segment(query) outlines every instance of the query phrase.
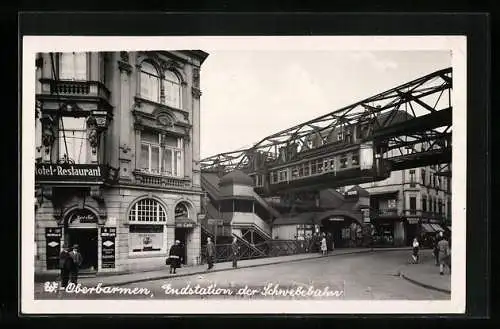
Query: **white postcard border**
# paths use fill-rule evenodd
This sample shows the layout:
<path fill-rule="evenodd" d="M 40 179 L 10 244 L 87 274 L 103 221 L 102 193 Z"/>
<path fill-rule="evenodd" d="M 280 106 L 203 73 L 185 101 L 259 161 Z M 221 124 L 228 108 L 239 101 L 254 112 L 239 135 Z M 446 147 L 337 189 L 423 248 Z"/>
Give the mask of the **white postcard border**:
<path fill-rule="evenodd" d="M 334 36 L 236 37 L 97 37 L 75 36 L 27 36 L 23 37 L 22 134 L 22 201 L 21 218 L 22 222 L 21 275 L 21 312 L 25 314 L 103 314 L 112 313 L 135 314 L 187 314 L 203 312 L 207 314 L 234 313 L 248 314 L 269 313 L 277 314 L 306 313 L 324 314 L 345 313 L 365 314 L 370 313 L 436 313 L 449 314 L 465 312 L 466 231 L 466 162 L 467 136 L 466 97 L 467 93 L 466 76 L 466 36 Z M 452 254 L 451 299 L 447 301 L 384 301 L 378 300 L 340 301 L 313 301 L 225 300 L 217 301 L 191 300 L 187 301 L 173 300 L 34 300 L 34 293 L 34 161 L 34 146 L 35 70 L 31 70 L 37 52 L 81 51 L 103 51 L 183 49 L 201 49 L 208 52 L 218 50 L 293 50 L 316 51 L 320 50 L 339 51 L 389 51 L 450 50 L 452 54 L 453 80 L 453 113 L 452 192 L 452 231 L 453 243 Z"/>

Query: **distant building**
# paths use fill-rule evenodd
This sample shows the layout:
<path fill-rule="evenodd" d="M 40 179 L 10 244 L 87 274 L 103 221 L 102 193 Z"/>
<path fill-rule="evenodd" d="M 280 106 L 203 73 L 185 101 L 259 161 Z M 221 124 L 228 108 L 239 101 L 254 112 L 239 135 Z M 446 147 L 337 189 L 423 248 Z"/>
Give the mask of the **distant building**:
<path fill-rule="evenodd" d="M 199 159 L 200 155 L 200 68 L 208 54 L 202 51 L 182 51 L 41 53 L 36 56 L 36 163 L 35 188 L 36 192 L 35 229 L 36 256 L 35 269 L 37 273 L 57 272 L 58 256 L 62 245 L 78 244 L 83 257 L 83 271 L 111 272 L 154 267 L 163 264 L 169 248 L 177 238 L 184 246 L 186 263 L 197 264 L 200 251 L 200 229 L 197 218 L 200 212 L 201 196 Z"/>
<path fill-rule="evenodd" d="M 383 239 L 392 240 L 394 245 L 409 245 L 414 237 L 419 237 L 423 234 L 434 234 L 439 230 L 447 231 L 451 225 L 451 178 L 438 169 L 443 166 L 434 165 L 425 167 L 397 171 L 393 171 L 388 179 L 382 181 L 363 184 L 360 185 L 370 193 L 370 204 L 371 210 L 370 214 L 371 222 L 377 229 L 377 234 Z"/>

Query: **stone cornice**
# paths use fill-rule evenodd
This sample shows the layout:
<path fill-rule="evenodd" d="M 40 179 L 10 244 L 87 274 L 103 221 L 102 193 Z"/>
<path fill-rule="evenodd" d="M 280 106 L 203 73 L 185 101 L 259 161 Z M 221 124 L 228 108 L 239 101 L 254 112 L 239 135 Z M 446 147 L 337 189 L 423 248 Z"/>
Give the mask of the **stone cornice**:
<path fill-rule="evenodd" d="M 189 112 L 186 111 L 178 108 L 171 107 L 165 104 L 160 103 L 148 100 L 138 96 L 135 96 L 134 99 L 136 108 L 140 108 L 142 103 L 149 104 L 155 107 L 156 108 L 179 113 L 183 115 L 184 118 L 187 122 L 189 119 Z"/>

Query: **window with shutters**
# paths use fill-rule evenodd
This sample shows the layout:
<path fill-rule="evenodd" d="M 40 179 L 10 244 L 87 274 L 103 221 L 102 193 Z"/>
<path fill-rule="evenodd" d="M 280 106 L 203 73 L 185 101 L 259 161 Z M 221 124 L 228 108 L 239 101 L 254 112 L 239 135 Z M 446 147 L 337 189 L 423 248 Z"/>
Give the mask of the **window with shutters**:
<path fill-rule="evenodd" d="M 66 80 L 81 81 L 88 80 L 87 71 L 87 53 L 83 52 L 67 52 L 59 54 L 59 80 Z"/>

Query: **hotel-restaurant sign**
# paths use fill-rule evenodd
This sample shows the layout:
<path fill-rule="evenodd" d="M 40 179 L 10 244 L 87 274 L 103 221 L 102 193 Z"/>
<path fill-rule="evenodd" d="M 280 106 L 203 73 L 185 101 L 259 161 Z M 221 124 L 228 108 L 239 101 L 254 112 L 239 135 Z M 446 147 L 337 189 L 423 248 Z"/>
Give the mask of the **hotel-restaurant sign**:
<path fill-rule="evenodd" d="M 46 163 L 42 164 L 36 164 L 35 171 L 35 180 L 38 182 L 60 182 L 64 181 L 75 182 L 98 182 L 104 180 L 106 173 L 105 166 L 96 164 L 61 164 Z"/>

